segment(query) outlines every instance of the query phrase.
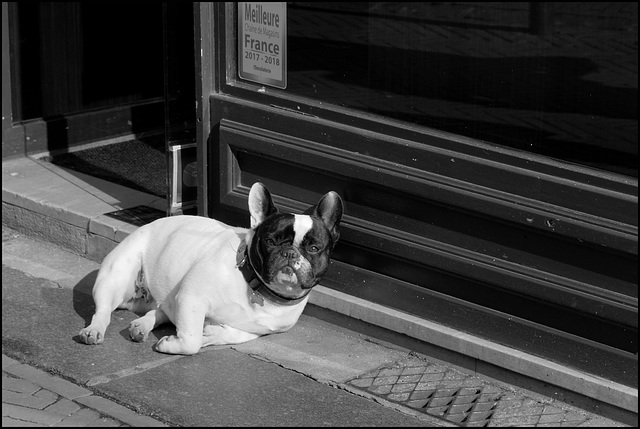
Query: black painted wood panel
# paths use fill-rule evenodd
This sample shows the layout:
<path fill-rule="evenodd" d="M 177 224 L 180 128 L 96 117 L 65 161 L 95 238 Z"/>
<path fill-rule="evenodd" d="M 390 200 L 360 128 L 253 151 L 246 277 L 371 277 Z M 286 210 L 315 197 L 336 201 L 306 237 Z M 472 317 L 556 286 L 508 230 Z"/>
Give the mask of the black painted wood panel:
<path fill-rule="evenodd" d="M 408 131 L 389 123 L 370 132 L 367 120 L 349 126 L 309 115 L 223 96 L 211 96 L 212 128 L 209 165 L 216 167 L 218 175 L 210 173 L 210 216 L 241 225 L 247 225 L 246 196 L 254 180 L 265 182 L 281 208 L 301 212 L 331 189 L 342 194 L 346 207 L 341 240 L 336 251 L 327 284 L 335 289 L 552 359 L 630 385 L 637 385 L 637 350 L 637 190 L 627 183 L 577 170 L 564 171 L 560 165 L 524 158 L 500 149 L 493 151 L 459 141 L 447 142 L 441 135 Z M 594 365 L 593 356 L 608 360 L 610 366 Z M 607 204 L 589 204 L 590 199 L 606 200 Z M 364 287 L 360 279 L 369 279 Z"/>

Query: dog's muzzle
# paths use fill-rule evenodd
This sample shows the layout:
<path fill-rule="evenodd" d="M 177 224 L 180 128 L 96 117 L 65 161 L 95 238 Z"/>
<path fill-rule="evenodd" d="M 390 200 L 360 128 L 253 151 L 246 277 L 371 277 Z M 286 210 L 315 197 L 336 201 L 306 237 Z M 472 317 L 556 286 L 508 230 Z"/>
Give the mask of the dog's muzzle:
<path fill-rule="evenodd" d="M 237 262 L 236 266 L 241 272 L 246 281 L 255 294 L 259 294 L 270 301 L 283 305 L 295 305 L 305 299 L 312 288 L 318 282 L 314 282 L 313 286 L 307 287 L 301 286 L 302 289 L 308 289 L 304 295 L 295 298 L 284 296 L 271 288 L 260 276 L 253 267 L 249 255 L 247 243 L 243 241 L 238 249 L 236 260 Z M 297 285 L 297 276 L 293 267 L 286 265 L 279 270 L 286 282 L 296 280 L 295 284 Z M 259 299 L 257 303 L 263 304 Z"/>

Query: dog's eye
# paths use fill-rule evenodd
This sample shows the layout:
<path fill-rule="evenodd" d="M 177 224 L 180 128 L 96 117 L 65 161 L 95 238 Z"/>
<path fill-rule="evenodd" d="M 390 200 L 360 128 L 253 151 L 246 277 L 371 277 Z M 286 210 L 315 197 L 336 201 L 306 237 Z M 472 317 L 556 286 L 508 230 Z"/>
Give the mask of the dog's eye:
<path fill-rule="evenodd" d="M 272 239 L 269 239 L 265 240 L 265 243 L 270 247 L 274 247 L 276 244 L 274 240 Z"/>
<path fill-rule="evenodd" d="M 310 253 L 318 253 L 320 250 L 321 249 L 317 246 L 314 245 L 307 247 L 307 251 Z"/>

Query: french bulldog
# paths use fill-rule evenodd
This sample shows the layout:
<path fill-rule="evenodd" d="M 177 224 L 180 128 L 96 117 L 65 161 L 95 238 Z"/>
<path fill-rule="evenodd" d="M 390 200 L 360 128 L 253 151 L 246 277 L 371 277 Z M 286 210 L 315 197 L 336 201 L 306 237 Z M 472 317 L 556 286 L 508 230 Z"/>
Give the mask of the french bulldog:
<path fill-rule="evenodd" d="M 267 188 L 259 182 L 253 185 L 249 194 L 250 229 L 234 227 L 210 218 L 186 215 L 163 218 L 141 227 L 128 236 L 107 255 L 100 267 L 92 293 L 96 308 L 90 324 L 78 334 L 85 344 L 102 344 L 114 309 L 126 309 L 145 315 L 131 322 L 129 329 L 131 339 L 138 342 L 147 340 L 150 331 L 161 324 L 171 322 L 176 326 L 176 334 L 163 337 L 155 344 L 155 350 L 162 353 L 192 355 L 205 346 L 243 343 L 263 335 L 287 331 L 296 324 L 308 300 L 310 291 L 319 282 L 329 266 L 331 252 L 339 238 L 339 225 L 343 211 L 342 200 L 336 192 L 329 192 L 304 215 L 279 213 Z"/>

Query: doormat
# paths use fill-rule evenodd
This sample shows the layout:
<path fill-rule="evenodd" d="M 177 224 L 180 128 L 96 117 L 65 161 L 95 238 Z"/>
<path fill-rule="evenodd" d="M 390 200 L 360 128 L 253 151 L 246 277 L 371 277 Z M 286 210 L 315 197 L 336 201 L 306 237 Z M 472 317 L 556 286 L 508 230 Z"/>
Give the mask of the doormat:
<path fill-rule="evenodd" d="M 40 158 L 41 161 L 49 162 L 62 167 L 67 168 L 114 183 L 163 198 L 167 198 L 167 161 L 165 151 L 164 135 L 160 134 L 83 150 L 75 152 L 54 155 Z"/>

